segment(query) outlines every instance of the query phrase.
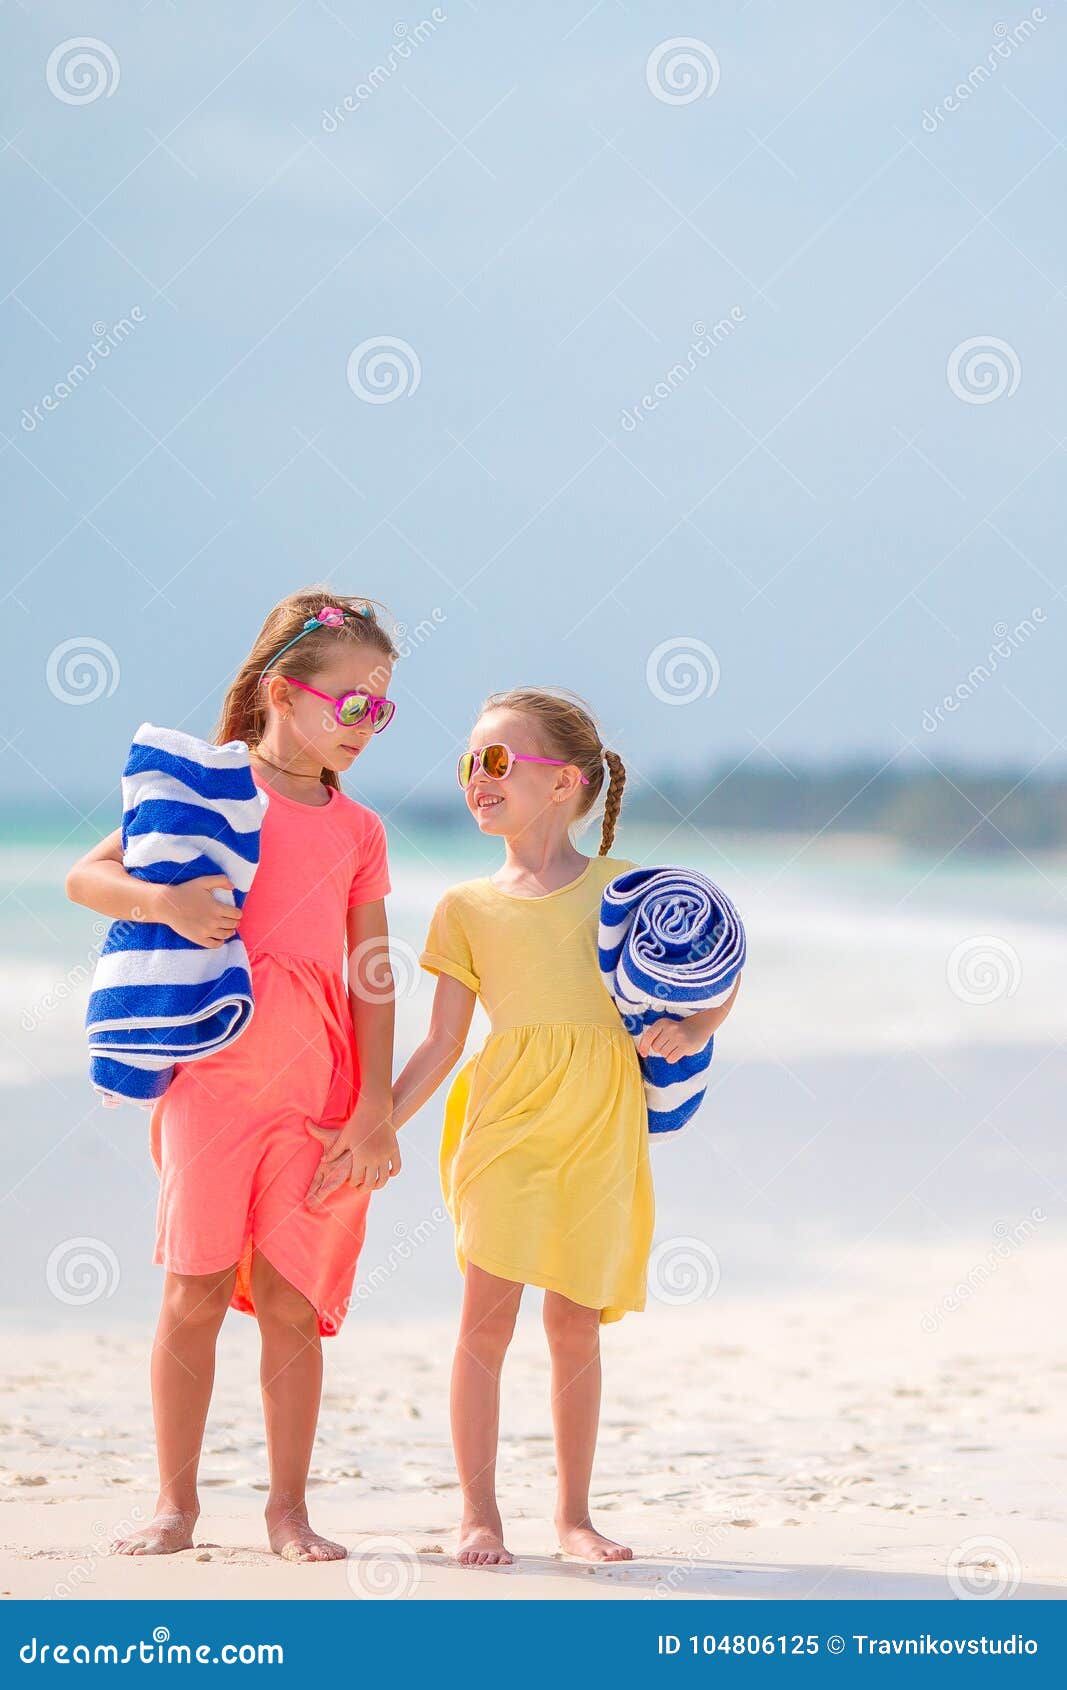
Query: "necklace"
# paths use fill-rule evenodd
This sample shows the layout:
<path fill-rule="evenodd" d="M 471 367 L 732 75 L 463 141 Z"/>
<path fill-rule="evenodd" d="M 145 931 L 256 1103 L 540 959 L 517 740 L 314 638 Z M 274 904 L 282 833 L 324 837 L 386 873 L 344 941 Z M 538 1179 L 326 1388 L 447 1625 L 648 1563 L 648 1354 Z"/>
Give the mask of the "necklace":
<path fill-rule="evenodd" d="M 262 754 L 257 748 L 252 748 L 252 754 L 269 766 L 294 778 L 303 778 L 321 781 L 321 774 L 310 775 L 288 769 L 284 766 L 273 762 Z"/>

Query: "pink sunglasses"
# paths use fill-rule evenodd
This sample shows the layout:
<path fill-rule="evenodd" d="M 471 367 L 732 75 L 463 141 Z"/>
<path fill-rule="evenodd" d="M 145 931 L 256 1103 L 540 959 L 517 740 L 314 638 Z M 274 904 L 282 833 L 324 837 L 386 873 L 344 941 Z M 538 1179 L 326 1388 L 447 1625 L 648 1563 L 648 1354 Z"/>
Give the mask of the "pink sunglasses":
<path fill-rule="evenodd" d="M 460 756 L 457 771 L 460 787 L 466 790 L 478 765 L 488 777 L 494 779 L 507 778 L 517 760 L 552 766 L 569 766 L 569 760 L 540 757 L 515 753 L 503 743 L 495 743 L 477 751 L 467 751 Z M 589 784 L 588 778 L 580 774 L 581 784 Z"/>
<path fill-rule="evenodd" d="M 341 726 L 361 725 L 369 714 L 373 733 L 381 732 L 392 719 L 395 712 L 395 702 L 384 697 L 357 692 L 349 692 L 339 697 L 328 695 L 290 676 L 282 676 L 289 684 L 333 704 L 337 724 Z"/>

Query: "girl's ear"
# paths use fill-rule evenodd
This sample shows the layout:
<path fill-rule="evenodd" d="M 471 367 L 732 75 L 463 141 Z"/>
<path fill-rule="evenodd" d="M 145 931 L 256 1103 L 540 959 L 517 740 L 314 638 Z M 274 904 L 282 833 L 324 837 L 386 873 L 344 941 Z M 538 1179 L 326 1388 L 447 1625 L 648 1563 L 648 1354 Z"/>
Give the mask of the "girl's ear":
<path fill-rule="evenodd" d="M 265 678 L 261 685 L 262 690 L 265 695 L 265 700 L 280 714 L 285 715 L 291 707 L 292 692 L 289 684 L 281 674 L 275 674 Z"/>
<path fill-rule="evenodd" d="M 556 790 L 554 797 L 558 801 L 562 802 L 574 795 L 581 787 L 580 773 L 575 765 L 567 765 L 557 770 L 556 783 Z"/>

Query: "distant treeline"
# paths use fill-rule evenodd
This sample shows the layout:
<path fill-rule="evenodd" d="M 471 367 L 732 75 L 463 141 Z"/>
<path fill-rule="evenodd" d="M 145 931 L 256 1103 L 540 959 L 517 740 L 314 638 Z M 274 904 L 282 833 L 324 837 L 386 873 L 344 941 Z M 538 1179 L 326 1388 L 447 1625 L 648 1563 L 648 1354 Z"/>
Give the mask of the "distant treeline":
<path fill-rule="evenodd" d="M 629 805 L 630 816 L 653 815 L 666 799 L 701 828 L 879 834 L 925 849 L 959 849 L 984 852 L 1067 849 L 1067 774 L 1025 778 L 1025 771 L 982 772 L 950 768 L 935 770 L 926 765 L 882 768 L 880 762 L 866 760 L 788 771 L 776 764 L 751 760 L 739 767 L 725 763 L 700 782 L 672 777 L 656 782 L 660 794 L 635 782 Z"/>
<path fill-rule="evenodd" d="M 938 772 L 926 765 L 881 767 L 881 762 L 869 759 L 787 771 L 773 761 L 751 759 L 739 766 L 726 761 L 700 778 L 665 771 L 650 785 L 636 769 L 630 771 L 623 808 L 624 821 L 660 825 L 673 811 L 704 831 L 725 830 L 878 835 L 920 849 L 984 853 L 1067 849 L 1067 773 L 1029 777 L 1019 768 L 983 773 L 949 766 Z M 452 799 L 420 805 L 419 821 L 448 830 L 464 820 Z"/>
<path fill-rule="evenodd" d="M 653 774 L 654 786 L 635 766 L 629 771 L 622 820 L 660 826 L 669 815 L 679 824 L 686 817 L 701 830 L 875 835 L 920 849 L 990 853 L 1018 851 L 1067 851 L 1067 771 L 1029 774 L 1020 767 L 983 772 L 967 768 L 896 763 L 887 768 L 871 758 L 787 770 L 773 760 L 752 758 L 739 765 L 725 760 L 699 777 L 665 769 Z M 52 835 L 58 826 L 69 838 L 99 837 L 118 822 L 110 806 L 98 803 L 86 825 L 72 827 L 70 814 L 21 803 L 0 801 L 0 839 L 27 841 Z M 378 792 L 371 800 L 397 828 L 398 838 L 409 828 L 468 833 L 469 823 L 457 791 L 439 799 Z"/>

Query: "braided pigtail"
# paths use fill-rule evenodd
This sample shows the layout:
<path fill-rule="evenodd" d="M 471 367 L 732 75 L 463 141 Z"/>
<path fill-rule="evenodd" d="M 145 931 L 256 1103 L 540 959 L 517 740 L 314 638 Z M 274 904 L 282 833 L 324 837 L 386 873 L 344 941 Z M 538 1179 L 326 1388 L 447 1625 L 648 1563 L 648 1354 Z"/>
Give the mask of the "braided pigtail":
<path fill-rule="evenodd" d="M 604 805 L 599 856 L 609 855 L 613 842 L 626 780 L 626 771 L 621 758 L 615 751 L 605 750 L 603 756 L 609 772 L 609 782 Z"/>

